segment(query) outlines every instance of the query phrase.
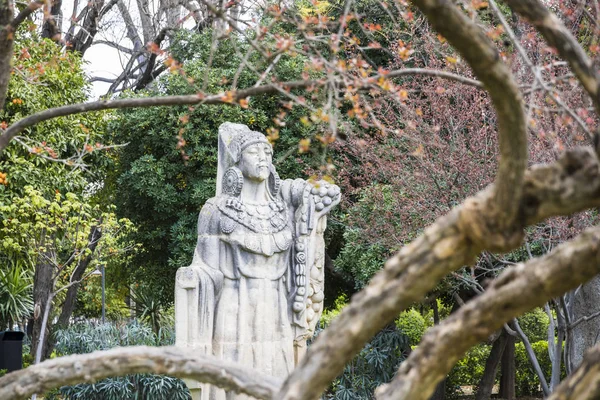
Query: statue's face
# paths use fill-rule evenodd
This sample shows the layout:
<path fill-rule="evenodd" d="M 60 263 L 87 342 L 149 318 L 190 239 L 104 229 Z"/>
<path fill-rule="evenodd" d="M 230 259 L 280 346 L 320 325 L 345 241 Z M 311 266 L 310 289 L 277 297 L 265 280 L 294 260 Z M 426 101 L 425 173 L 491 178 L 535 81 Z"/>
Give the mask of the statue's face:
<path fill-rule="evenodd" d="M 268 179 L 270 172 L 270 168 L 272 164 L 272 149 L 270 145 L 266 143 L 258 143 L 248 147 L 242 152 L 240 161 L 238 166 L 246 179 L 261 181 Z"/>

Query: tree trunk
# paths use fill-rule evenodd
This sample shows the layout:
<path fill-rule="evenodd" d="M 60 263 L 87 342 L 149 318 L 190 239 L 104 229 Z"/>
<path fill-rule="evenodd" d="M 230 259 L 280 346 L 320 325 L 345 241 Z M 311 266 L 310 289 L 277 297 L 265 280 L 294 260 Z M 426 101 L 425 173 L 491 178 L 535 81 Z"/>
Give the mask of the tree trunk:
<path fill-rule="evenodd" d="M 490 398 L 495 380 L 497 369 L 505 349 L 508 335 L 504 329 L 494 342 L 489 356 L 486 363 L 483 375 L 480 381 L 478 389 L 474 400 L 486 400 Z"/>
<path fill-rule="evenodd" d="M 92 0 L 87 4 L 88 9 L 81 23 L 81 27 L 75 36 L 70 29 L 65 38 L 67 50 L 80 53 L 82 57 L 91 45 L 97 33 L 99 20 L 101 17 L 100 13 L 104 4 L 104 0 Z"/>
<path fill-rule="evenodd" d="M 572 368 L 577 368 L 582 361 L 585 350 L 598 343 L 600 332 L 600 316 L 593 318 L 589 317 L 600 312 L 600 276 L 597 276 L 581 287 L 573 297 L 572 317 L 571 319 L 573 326 L 568 337 L 572 340 L 568 347 L 570 352 L 570 359 Z"/>
<path fill-rule="evenodd" d="M 444 400 L 445 398 L 446 379 L 445 379 L 439 383 L 430 399 L 431 400 Z M 438 325 L 440 321 L 439 315 L 439 311 L 437 301 L 435 298 L 432 303 L 434 321 L 434 325 Z"/>
<path fill-rule="evenodd" d="M 42 345 L 42 360 L 46 358 L 46 352 L 44 351 L 47 347 L 48 331 L 48 326 L 46 326 L 46 332 L 43 343 L 38 343 L 40 337 L 42 332 L 42 324 L 44 313 L 47 307 L 48 300 L 53 290 L 53 265 L 40 259 L 36 265 L 34 279 L 34 292 L 33 296 L 34 304 L 34 316 L 31 349 L 32 357 L 36 354 L 38 345 Z M 51 304 L 48 310 L 51 314 L 52 307 Z"/>
<path fill-rule="evenodd" d="M 62 0 L 54 0 L 49 11 L 45 6 L 44 9 L 44 13 L 48 12 L 49 15 L 47 15 L 43 24 L 42 31 L 42 38 L 48 38 L 52 40 L 57 43 L 61 43 L 61 34 L 62 14 L 61 10 L 62 4 Z"/>
<path fill-rule="evenodd" d="M 515 338 L 507 334 L 505 349 L 502 355 L 501 362 L 501 373 L 499 397 L 506 400 L 515 400 Z"/>
<path fill-rule="evenodd" d="M 8 89 L 8 83 L 10 79 L 11 61 L 13 53 L 13 35 L 14 33 L 10 24 L 13 20 L 14 11 L 13 8 L 13 4 L 11 0 L 0 0 L 0 111 L 3 109 Z"/>
<path fill-rule="evenodd" d="M 95 250 L 102 235 L 100 228 L 97 225 L 92 227 L 89 235 L 87 248 L 91 251 L 88 255 L 80 260 L 73 272 L 71 280 L 73 282 L 81 281 L 88 267 L 94 256 Z M 65 300 L 62 306 L 61 313 L 58 319 L 57 326 L 62 327 L 67 327 L 75 307 L 76 297 L 80 283 L 76 283 L 68 288 Z"/>
<path fill-rule="evenodd" d="M 87 248 L 91 251 L 88 255 L 80 260 L 72 274 L 71 281 L 76 282 L 81 281 L 88 267 L 94 256 L 95 250 L 102 235 L 100 227 L 99 229 L 98 225 L 92 227 L 88 239 L 88 244 Z M 63 328 L 68 326 L 71 317 L 75 307 L 78 289 L 81 283 L 75 283 L 67 289 L 65 300 L 61 308 L 61 312 L 55 327 Z M 51 354 L 54 348 L 55 344 L 54 340 L 50 336 L 46 342 L 46 354 Z"/>

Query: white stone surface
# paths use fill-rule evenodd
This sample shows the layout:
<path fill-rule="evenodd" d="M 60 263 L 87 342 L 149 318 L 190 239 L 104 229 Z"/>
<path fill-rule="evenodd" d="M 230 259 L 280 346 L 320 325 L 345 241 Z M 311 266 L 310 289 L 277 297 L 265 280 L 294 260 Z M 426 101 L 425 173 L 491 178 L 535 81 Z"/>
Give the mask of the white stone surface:
<path fill-rule="evenodd" d="M 322 312 L 324 251 L 323 233 L 326 227 L 326 215 L 340 200 L 340 188 L 323 181 L 312 183 L 300 179 L 280 181 L 272 163 L 272 148 L 264 135 L 240 124 L 226 123 L 219 128 L 219 160 L 216 195 L 203 206 L 198 221 L 198 240 L 192 265 L 178 269 L 175 288 L 176 345 L 199 349 L 227 360 L 237 362 L 274 376 L 286 377 L 306 350 L 306 339 L 311 336 Z M 248 398 L 208 386 L 199 385 L 192 391 L 194 396 L 203 400 L 235 400 Z"/>

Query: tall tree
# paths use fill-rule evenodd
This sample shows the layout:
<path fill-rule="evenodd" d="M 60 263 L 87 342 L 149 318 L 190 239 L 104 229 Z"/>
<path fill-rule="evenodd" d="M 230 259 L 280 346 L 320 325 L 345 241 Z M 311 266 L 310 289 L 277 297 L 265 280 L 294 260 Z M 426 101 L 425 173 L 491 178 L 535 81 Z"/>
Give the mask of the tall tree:
<path fill-rule="evenodd" d="M 341 115 L 349 104 L 357 121 L 355 126 L 378 133 L 413 126 L 400 120 L 395 127 L 386 126 L 372 110 L 390 104 L 401 108 L 411 95 L 396 78 L 423 74 L 483 88 L 488 92 L 495 111 L 495 120 L 486 115 L 482 122 L 497 126 L 498 148 L 498 167 L 493 183 L 440 217 L 414 240 L 400 249 L 318 338 L 296 370 L 282 384 L 235 366 L 226 366 L 208 356 L 191 356 L 176 349 L 129 349 L 78 357 L 75 365 L 72 358 L 33 367 L 40 374 L 21 372 L 0 379 L 0 397 L 11 398 L 17 393 L 22 396 L 50 386 L 80 380 L 90 381 L 109 374 L 147 371 L 162 372 L 199 379 L 261 398 L 308 399 L 317 397 L 370 338 L 397 315 L 434 288 L 443 277 L 470 263 L 484 250 L 503 253 L 519 247 L 524 237 L 524 229 L 550 218 L 599 206 L 600 170 L 597 148 L 569 148 L 555 162 L 529 167 L 528 139 L 535 107 L 526 107 L 524 95 L 543 91 L 546 104 L 556 108 L 555 128 L 574 122 L 586 136 L 596 119 L 581 116 L 600 111 L 600 75 L 572 32 L 538 0 L 506 0 L 511 9 L 528 19 L 557 53 L 549 66 L 526 65 L 533 73 L 531 82 L 522 88 L 495 44 L 481 27 L 478 13 L 493 1 L 464 3 L 460 8 L 455 2 L 444 0 L 414 0 L 415 4 L 445 41 L 456 48 L 440 55 L 450 64 L 466 61 L 479 81 L 454 72 L 405 68 L 377 71 L 361 54 L 349 59 L 339 55 L 341 49 L 364 47 L 358 39 L 345 31 L 350 20 L 358 19 L 370 36 L 378 36 L 377 22 L 352 12 L 352 1 L 344 2 L 339 19 L 333 21 L 319 13 L 305 15 L 273 5 L 256 31 L 243 30 L 223 9 L 213 12 L 233 29 L 223 35 L 240 34 L 249 44 L 238 69 L 250 68 L 259 71 L 257 82 L 248 89 L 239 89 L 235 78 L 227 92 L 210 93 L 208 73 L 192 95 L 124 99 L 70 106 L 30 116 L 5 128 L 0 145 L 3 149 L 23 128 L 56 116 L 110 108 L 158 105 L 234 104 L 248 107 L 247 97 L 277 92 L 294 101 L 286 107 L 309 106 L 310 116 L 305 121 L 321 128 L 312 141 L 331 142 L 341 135 L 352 135 L 351 124 L 340 128 Z M 578 287 L 598 273 L 600 234 L 595 226 L 556 247 L 547 254 L 508 268 L 479 295 L 426 334 L 421 345 L 402 363 L 393 381 L 375 391 L 378 398 L 427 399 L 455 362 L 469 349 L 518 315 Z M 593 105 L 575 113 L 551 86 L 573 77 L 547 76 L 545 71 L 566 61 Z M 307 72 L 300 81 L 263 83 L 286 54 L 308 54 Z M 598 377 L 598 371 L 587 361 L 566 385 L 556 388 L 557 396 L 583 382 L 589 398 L 597 397 L 597 385 L 586 385 Z M 384 6 L 398 19 L 419 22 L 418 11 L 402 1 Z M 288 35 L 280 24 L 297 26 L 299 37 Z M 413 54 L 405 41 L 397 50 L 409 58 Z M 558 151 L 562 149 L 558 136 L 547 133 Z M 306 97 L 324 98 L 322 105 L 308 104 Z M 176 60 L 167 60 L 174 73 L 182 71 Z M 255 51 L 261 56 L 258 66 L 250 60 Z M 128 363 L 116 363 L 114 357 L 130 359 Z M 61 371 L 62 378 L 41 371 Z M 367 49 L 379 46 L 376 39 L 366 45 Z M 539 103 L 527 98 L 528 103 L 540 108 Z M 299 149 L 310 148 L 305 140 Z M 330 169 L 325 159 L 324 174 Z M 323 80 L 316 72 L 325 73 Z M 276 129 L 269 132 L 274 139 Z"/>

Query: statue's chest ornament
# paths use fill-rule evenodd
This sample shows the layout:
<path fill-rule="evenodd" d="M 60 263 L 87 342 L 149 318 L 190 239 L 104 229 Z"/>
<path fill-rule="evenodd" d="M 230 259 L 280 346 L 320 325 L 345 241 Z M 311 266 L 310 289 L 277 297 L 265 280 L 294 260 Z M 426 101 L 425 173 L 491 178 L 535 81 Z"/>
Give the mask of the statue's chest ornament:
<path fill-rule="evenodd" d="M 287 250 L 291 246 L 292 236 L 290 229 L 286 229 L 288 222 L 288 209 L 282 201 L 274 201 L 264 204 L 246 204 L 235 198 L 230 198 L 218 206 L 221 212 L 220 223 L 220 228 L 222 232 L 241 244 L 245 249 L 251 252 L 270 256 L 274 253 Z M 241 229 L 241 232 L 234 232 L 240 225 L 247 229 Z"/>

